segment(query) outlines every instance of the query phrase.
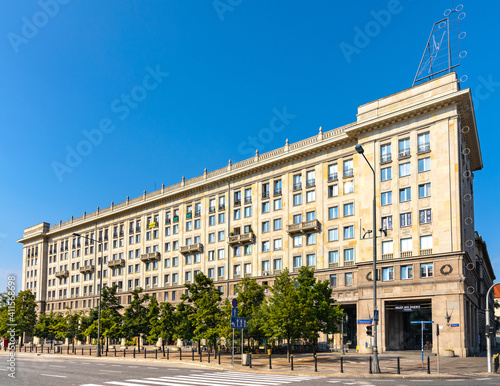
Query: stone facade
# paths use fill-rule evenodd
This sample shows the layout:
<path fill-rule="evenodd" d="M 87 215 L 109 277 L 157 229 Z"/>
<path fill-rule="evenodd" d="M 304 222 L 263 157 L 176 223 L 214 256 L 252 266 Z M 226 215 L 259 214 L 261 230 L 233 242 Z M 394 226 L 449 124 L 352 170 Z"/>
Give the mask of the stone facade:
<path fill-rule="evenodd" d="M 234 297 L 234 285 L 244 276 L 256 277 L 259 281 L 272 284 L 274 276 L 287 267 L 293 273 L 302 265 L 314 265 L 318 278 L 331 281 L 336 299 L 345 306 L 349 316 L 344 331 L 352 346 L 367 347 L 372 343 L 357 319 L 370 319 L 373 312 L 373 244 L 372 220 L 373 174 L 369 166 L 353 148 L 360 143 L 376 174 L 377 229 L 383 227 L 386 233 L 377 232 L 379 281 L 378 302 L 381 317 L 378 347 L 382 350 L 415 348 L 415 331 L 410 322 L 424 317 L 441 325 L 440 349 L 452 348 L 463 357 L 481 349 L 478 341 L 482 291 L 478 286 L 480 279 L 477 262 L 488 260 L 487 253 L 477 254 L 477 237 L 474 226 L 473 172 L 483 168 L 470 90 L 462 90 L 453 73 L 359 107 L 356 122 L 306 139 L 269 152 L 225 167 L 156 191 L 52 226 L 44 223 L 26 229 L 23 238 L 23 288 L 34 291 L 41 310 L 63 310 L 67 306 L 84 311 L 96 303 L 102 257 L 103 281 L 106 285 L 118 284 L 122 303 L 127 305 L 130 289 L 141 287 L 161 301 L 178 302 L 184 287 L 200 271 L 211 277 L 227 297 Z M 434 347 L 435 333 L 435 328 L 425 336 L 427 348 Z M 495 279 L 490 265 L 483 265 L 488 280 Z M 74 233 L 98 240 L 94 244 Z"/>

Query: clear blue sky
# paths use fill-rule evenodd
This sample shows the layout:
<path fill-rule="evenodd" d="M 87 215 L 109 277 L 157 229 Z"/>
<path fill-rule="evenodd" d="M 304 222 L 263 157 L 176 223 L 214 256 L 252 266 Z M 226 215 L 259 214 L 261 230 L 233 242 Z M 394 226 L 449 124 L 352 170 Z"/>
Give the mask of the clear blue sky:
<path fill-rule="evenodd" d="M 22 246 L 15 241 L 22 237 L 24 228 L 45 221 L 54 224 L 109 205 L 160 187 L 202 174 L 205 167 L 210 171 L 251 156 L 257 147 L 264 152 L 307 137 L 316 134 L 320 125 L 326 131 L 356 120 L 357 106 L 410 87 L 432 24 L 440 18 L 453 1 L 299 1 L 287 0 L 153 1 L 1 0 L 0 27 L 0 204 L 0 289 L 5 288 L 7 274 L 22 272 Z M 468 34 L 461 45 L 468 53 L 457 73 L 469 76 L 463 87 L 473 88 L 484 169 L 475 173 L 476 228 L 487 242 L 494 266 L 500 277 L 500 238 L 496 227 L 500 211 L 498 151 L 498 108 L 500 100 L 500 36 L 498 26 L 500 1 L 463 1 L 465 16 L 460 28 Z M 295 116 L 283 130 L 268 138 L 261 135 L 276 110 L 284 109 Z M 357 27 L 362 30 L 374 27 L 364 46 L 346 59 L 341 48 L 342 43 L 354 45 Z M 86 135 L 102 125 L 109 128 L 91 149 L 84 147 Z M 78 147 L 86 155 L 78 159 L 69 155 Z M 250 145 L 249 136 L 264 139 Z M 138 102 L 126 99 L 132 92 Z"/>

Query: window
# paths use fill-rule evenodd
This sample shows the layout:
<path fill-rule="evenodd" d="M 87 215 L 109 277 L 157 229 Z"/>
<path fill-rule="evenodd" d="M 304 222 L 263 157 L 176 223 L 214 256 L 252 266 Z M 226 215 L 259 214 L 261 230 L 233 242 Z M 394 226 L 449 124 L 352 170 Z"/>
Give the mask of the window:
<path fill-rule="evenodd" d="M 348 181 L 344 183 L 344 194 L 354 193 L 354 182 L 352 181 Z"/>
<path fill-rule="evenodd" d="M 338 179 L 338 168 L 337 164 L 333 164 L 328 166 L 328 181 L 334 181 Z"/>
<path fill-rule="evenodd" d="M 409 213 L 404 213 L 400 214 L 400 227 L 404 227 L 411 226 L 412 221 L 411 220 L 411 212 Z"/>
<path fill-rule="evenodd" d="M 274 246 L 273 244 L 273 249 L 276 250 L 281 250 L 282 248 L 282 239 L 275 239 L 273 242 Z"/>
<path fill-rule="evenodd" d="M 333 219 L 337 219 L 338 217 L 338 206 L 334 206 L 336 207 L 330 207 L 328 210 L 328 215 L 330 220 Z"/>
<path fill-rule="evenodd" d="M 270 202 L 268 201 L 264 203 L 262 203 L 262 213 L 266 213 L 270 212 Z"/>
<path fill-rule="evenodd" d="M 386 162 L 391 161 L 391 144 L 381 145 L 381 162 Z"/>
<path fill-rule="evenodd" d="M 242 250 L 241 246 L 236 246 L 233 248 L 234 254 L 235 257 L 241 256 Z"/>
<path fill-rule="evenodd" d="M 225 222 L 225 213 L 219 213 L 218 216 L 218 223 L 221 224 Z"/>
<path fill-rule="evenodd" d="M 208 252 L 208 259 L 209 261 L 213 261 L 215 257 L 215 251 L 212 250 Z"/>
<path fill-rule="evenodd" d="M 302 194 L 298 193 L 300 194 L 295 194 L 293 197 L 293 202 L 294 206 L 302 204 Z"/>
<path fill-rule="evenodd" d="M 404 238 L 406 239 L 401 239 L 401 252 L 407 252 L 412 251 L 412 238 Z"/>
<path fill-rule="evenodd" d="M 431 194 L 431 185 L 430 183 L 426 183 L 426 184 L 419 185 L 419 198 L 429 197 Z"/>
<path fill-rule="evenodd" d="M 251 206 L 249 206 L 244 208 L 244 214 L 245 218 L 251 217 L 252 215 L 252 210 Z"/>
<path fill-rule="evenodd" d="M 274 194 L 277 195 L 281 195 L 282 191 L 282 182 L 281 180 L 278 180 L 274 181 Z"/>
<path fill-rule="evenodd" d="M 410 161 L 399 165 L 399 177 L 409 176 L 411 173 Z"/>
<path fill-rule="evenodd" d="M 312 221 L 316 219 L 315 215 L 315 211 L 310 211 L 312 212 L 307 212 L 306 215 L 306 221 Z"/>
<path fill-rule="evenodd" d="M 344 227 L 344 239 L 350 239 L 354 238 L 354 226 L 346 226 L 348 227 Z"/>
<path fill-rule="evenodd" d="M 311 233 L 306 235 L 306 244 L 309 245 L 314 245 L 316 242 L 316 235 L 315 233 Z"/>
<path fill-rule="evenodd" d="M 400 188 L 399 195 L 399 201 L 402 202 L 410 201 L 411 199 L 411 188 L 409 187 L 401 189 Z"/>
<path fill-rule="evenodd" d="M 302 221 L 302 214 L 297 214 L 293 216 L 293 223 L 296 224 L 301 223 Z"/>
<path fill-rule="evenodd" d="M 209 233 L 208 238 L 209 243 L 214 243 L 215 241 L 215 233 Z"/>
<path fill-rule="evenodd" d="M 429 235 L 425 236 L 421 236 L 420 239 L 420 250 L 431 249 L 432 249 L 433 246 L 432 235 Z"/>
<path fill-rule="evenodd" d="M 300 190 L 302 187 L 302 175 L 300 174 L 298 174 L 293 176 L 293 190 Z"/>
<path fill-rule="evenodd" d="M 382 217 L 382 229 L 393 229 L 392 220 L 392 216 L 384 216 L 386 217 Z"/>
<path fill-rule="evenodd" d="M 419 220 L 420 224 L 430 223 L 431 221 L 431 209 L 427 209 L 423 210 L 420 210 L 419 213 Z"/>
<path fill-rule="evenodd" d="M 298 235 L 300 236 L 294 236 L 293 239 L 293 246 L 296 247 L 302 246 L 302 236 Z"/>
<path fill-rule="evenodd" d="M 426 157 L 418 160 L 418 173 L 428 171 L 430 170 L 430 157 Z"/>
<path fill-rule="evenodd" d="M 279 219 L 274 219 L 273 222 L 273 226 L 275 231 L 278 230 L 282 229 L 282 223 L 281 218 L 277 218 Z"/>
<path fill-rule="evenodd" d="M 382 243 L 382 253 L 383 255 L 388 254 L 393 254 L 393 241 L 385 241 L 383 242 Z"/>
<path fill-rule="evenodd" d="M 178 250 L 179 248 L 179 243 L 177 240 L 173 242 L 173 250 Z"/>
<path fill-rule="evenodd" d="M 409 156 L 410 154 L 410 139 L 408 138 L 399 141 L 399 156 L 402 157 Z"/>
<path fill-rule="evenodd" d="M 350 216 L 354 214 L 354 204 L 352 203 L 348 203 L 350 204 L 344 204 L 344 216 Z"/>
<path fill-rule="evenodd" d="M 196 219 L 194 222 L 194 228 L 196 229 L 200 229 L 201 225 L 201 223 L 200 219 Z"/>
<path fill-rule="evenodd" d="M 276 270 L 281 270 L 282 268 L 282 260 L 280 259 L 275 259 L 273 262 L 273 269 Z"/>
<path fill-rule="evenodd" d="M 239 220 L 241 217 L 241 211 L 240 209 L 236 209 L 235 211 L 234 209 L 234 220 Z"/>
<path fill-rule="evenodd" d="M 355 260 L 354 259 L 354 250 L 352 249 L 345 249 L 344 252 L 344 262 L 351 261 Z"/>
<path fill-rule="evenodd" d="M 345 286 L 352 286 L 353 284 L 353 274 L 351 273 L 346 273 L 345 276 Z"/>
<path fill-rule="evenodd" d="M 393 267 L 386 267 L 382 269 L 382 281 L 390 281 L 394 280 L 394 276 Z"/>
<path fill-rule="evenodd" d="M 192 230 L 192 223 L 193 222 L 189 221 L 187 222 L 186 223 L 186 231 L 188 231 Z"/>
<path fill-rule="evenodd" d="M 223 249 L 219 249 L 217 252 L 218 256 L 218 260 L 220 260 L 224 259 L 224 254 L 225 250 Z"/>
<path fill-rule="evenodd" d="M 218 241 L 224 241 L 225 237 L 225 231 L 219 231 L 218 234 Z"/>
<path fill-rule="evenodd" d="M 268 272 L 270 269 L 270 262 L 266 260 L 262 262 L 262 271 L 264 272 Z"/>
<path fill-rule="evenodd" d="M 236 277 L 237 276 L 241 275 L 241 265 L 235 265 L 233 269 L 233 273 Z"/>
<path fill-rule="evenodd" d="M 420 264 L 420 273 L 421 278 L 426 278 L 433 277 L 433 263 L 422 263 L 424 264 Z"/>
<path fill-rule="evenodd" d="M 418 135 L 418 151 L 419 153 L 427 151 L 431 150 L 430 149 L 430 135 L 429 133 L 426 133 Z"/>
<path fill-rule="evenodd" d="M 392 167 L 389 167 L 381 169 L 381 181 L 391 180 L 392 178 Z"/>
<path fill-rule="evenodd" d="M 246 263 L 244 266 L 244 270 L 245 274 L 251 274 L 252 270 L 251 267 L 251 263 Z"/>
<path fill-rule="evenodd" d="M 175 224 L 173 227 L 173 234 L 178 234 L 179 232 L 179 228 L 178 224 Z"/>
<path fill-rule="evenodd" d="M 209 226 L 212 226 L 216 224 L 215 219 L 215 215 L 211 215 L 210 217 L 209 215 Z"/>
<path fill-rule="evenodd" d="M 215 269 L 213 268 L 209 268 L 208 271 L 208 277 L 210 278 L 214 278 L 215 273 Z"/>
<path fill-rule="evenodd" d="M 294 256 L 293 259 L 293 268 L 298 268 L 302 266 L 302 257 L 300 256 Z"/>
<path fill-rule="evenodd" d="M 271 231 L 270 230 L 270 222 L 268 221 L 264 221 L 266 222 L 262 222 L 262 231 L 263 233 Z"/>
<path fill-rule="evenodd" d="M 173 267 L 177 267 L 179 264 L 179 258 L 177 257 L 173 257 L 172 262 Z"/>
<path fill-rule="evenodd" d="M 252 189 L 250 188 L 246 189 L 245 190 L 245 204 L 251 203 L 252 201 Z"/>
<path fill-rule="evenodd" d="M 220 278 L 224 277 L 224 267 L 218 267 L 217 270 L 218 277 Z"/>
<path fill-rule="evenodd" d="M 413 265 L 403 265 L 405 266 L 401 266 L 401 279 L 403 280 L 412 279 L 413 277 Z"/>
<path fill-rule="evenodd" d="M 310 187 L 315 186 L 315 171 L 313 170 L 306 172 L 306 187 Z"/>
<path fill-rule="evenodd" d="M 349 177 L 353 176 L 353 159 L 344 161 L 343 165 L 344 177 Z"/>
<path fill-rule="evenodd" d="M 338 263 L 339 261 L 339 252 L 337 251 L 329 251 L 329 263 L 333 264 L 334 263 Z"/>
<path fill-rule="evenodd" d="M 270 241 L 263 241 L 262 244 L 262 252 L 269 252 L 270 250 Z"/>
<path fill-rule="evenodd" d="M 332 185 L 328 186 L 328 196 L 329 198 L 338 196 L 338 185 L 336 184 L 334 185 Z"/>
<path fill-rule="evenodd" d="M 282 201 L 281 199 L 277 199 L 275 200 L 274 201 L 274 210 L 278 210 L 282 208 Z"/>
<path fill-rule="evenodd" d="M 306 264 L 309 266 L 315 266 L 316 264 L 316 258 L 315 254 L 308 254 L 306 257 Z"/>
<path fill-rule="evenodd" d="M 328 232 L 328 241 L 330 242 L 334 241 L 338 241 L 338 229 L 336 228 L 334 229 L 329 229 Z"/>
<path fill-rule="evenodd" d="M 252 252 L 252 245 L 245 245 L 244 248 L 244 255 L 250 255 Z"/>
<path fill-rule="evenodd" d="M 169 268 L 170 266 L 170 258 L 168 258 L 164 260 L 164 266 L 165 268 Z"/>
<path fill-rule="evenodd" d="M 336 287 L 337 285 L 337 276 L 336 274 L 332 274 L 331 276 L 330 274 L 330 287 Z"/>
<path fill-rule="evenodd" d="M 307 203 L 314 202 L 315 200 L 315 190 L 311 190 L 306 193 L 306 201 Z"/>

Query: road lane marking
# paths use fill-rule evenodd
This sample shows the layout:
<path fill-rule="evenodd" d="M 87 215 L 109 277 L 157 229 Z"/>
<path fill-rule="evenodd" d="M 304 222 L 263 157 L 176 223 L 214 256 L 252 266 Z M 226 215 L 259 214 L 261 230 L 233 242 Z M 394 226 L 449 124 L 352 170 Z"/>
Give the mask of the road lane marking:
<path fill-rule="evenodd" d="M 116 373 L 120 373 L 123 371 L 111 370 L 99 370 L 97 371 L 104 372 L 111 372 Z"/>
<path fill-rule="evenodd" d="M 39 374 L 42 376 L 56 377 L 61 378 L 68 378 L 65 376 L 58 375 L 44 374 Z"/>
<path fill-rule="evenodd" d="M 62 368 L 66 368 L 67 366 L 52 365 L 49 365 L 49 367 L 55 367 Z"/>

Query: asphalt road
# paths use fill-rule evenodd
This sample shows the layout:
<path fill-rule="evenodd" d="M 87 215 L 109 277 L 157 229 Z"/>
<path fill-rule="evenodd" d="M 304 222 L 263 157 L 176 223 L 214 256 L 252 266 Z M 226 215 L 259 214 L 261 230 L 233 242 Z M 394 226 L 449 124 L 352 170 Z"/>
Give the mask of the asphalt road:
<path fill-rule="evenodd" d="M 498 385 L 498 378 L 440 379 L 424 379 L 343 378 L 274 374 L 213 370 L 196 365 L 169 363 L 154 361 L 116 359 L 112 358 L 60 358 L 52 356 L 26 355 L 20 355 L 16 356 L 15 379 L 8 376 L 11 372 L 7 364 L 8 354 L 1 352 L 0 359 L 3 364 L 0 368 L 0 385 L 53 386 L 65 385 L 86 386 L 177 386 L 200 385 L 242 386 L 303 385 L 376 385 L 386 386 L 415 385 L 419 382 L 429 385 Z"/>

